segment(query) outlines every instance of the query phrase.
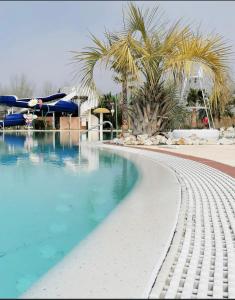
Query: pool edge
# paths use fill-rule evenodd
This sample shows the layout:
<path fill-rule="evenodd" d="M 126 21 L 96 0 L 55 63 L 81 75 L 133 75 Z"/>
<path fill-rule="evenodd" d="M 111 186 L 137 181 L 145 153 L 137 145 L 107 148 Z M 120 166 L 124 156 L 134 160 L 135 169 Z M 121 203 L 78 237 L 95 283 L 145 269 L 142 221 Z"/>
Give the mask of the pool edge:
<path fill-rule="evenodd" d="M 164 245 L 161 249 L 161 255 L 155 259 L 155 263 L 152 265 L 152 269 L 148 276 L 148 280 L 141 289 L 143 291 L 136 293 L 134 292 L 131 297 L 138 297 L 147 298 L 151 290 L 151 288 L 158 273 L 170 246 L 172 241 L 178 220 L 179 213 L 181 202 L 181 188 L 178 182 L 177 177 L 173 170 L 162 164 L 162 169 L 163 167 L 169 175 L 175 178 L 175 184 L 177 185 L 178 193 L 175 197 L 177 197 L 176 211 L 174 215 L 174 219 L 170 227 L 171 227 L 165 239 Z M 66 289 L 61 288 L 59 293 L 55 292 L 55 287 L 53 287 L 53 281 L 50 275 L 55 275 L 49 271 L 43 278 L 25 293 L 20 298 L 35 297 L 41 297 L 43 298 L 54 297 L 61 298 L 70 296 L 64 293 Z M 113 151 L 125 156 L 125 153 L 133 153 L 142 157 L 142 161 L 143 159 L 150 159 L 140 154 L 144 152 L 139 149 L 129 149 L 121 147 L 107 145 L 101 144 L 94 145 L 105 150 Z M 60 263 L 53 268 L 53 272 L 59 272 L 61 275 L 63 272 L 63 267 L 61 270 Z M 135 193 L 136 187 L 133 188 L 135 189 L 131 191 L 130 197 L 135 197 Z M 129 194 L 123 202 L 128 203 Z M 49 284 L 49 286 L 47 285 L 47 281 L 50 277 L 52 280 Z M 93 295 L 88 293 L 85 296 L 90 297 Z M 155 161 L 156 165 L 161 165 L 161 163 Z M 104 292 L 100 297 L 106 297 Z M 125 297 L 129 297 L 131 295 L 120 295 Z M 79 292 L 74 296 L 80 297 Z M 108 222 L 109 221 L 113 214 L 108 218 Z M 98 233 L 102 235 L 102 230 Z M 112 297 L 116 297 L 115 292 Z M 84 298 L 84 294 L 80 295 Z M 75 254 L 74 253 L 75 249 L 71 255 Z M 110 298 L 110 295 L 106 296 Z M 63 291 L 61 295 L 62 289 Z M 54 292 L 51 291 L 54 290 Z M 117 295 L 119 297 L 121 296 Z"/>

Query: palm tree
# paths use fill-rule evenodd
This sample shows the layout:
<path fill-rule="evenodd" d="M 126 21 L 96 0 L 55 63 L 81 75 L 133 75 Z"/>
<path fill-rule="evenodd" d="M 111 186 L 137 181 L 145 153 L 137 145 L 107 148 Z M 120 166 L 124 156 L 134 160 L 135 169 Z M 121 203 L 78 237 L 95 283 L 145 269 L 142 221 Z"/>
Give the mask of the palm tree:
<path fill-rule="evenodd" d="M 105 35 L 107 39 L 106 43 L 102 42 L 93 35 L 91 35 L 91 39 L 95 45 L 94 47 L 88 47 L 87 51 L 79 52 L 73 51 L 74 55 L 73 59 L 76 62 L 82 62 L 84 63 L 83 67 L 81 71 L 82 75 L 81 82 L 86 86 L 95 87 L 94 80 L 94 68 L 98 62 L 105 62 L 106 65 L 116 73 L 115 80 L 120 82 L 122 86 L 122 120 L 123 130 L 127 129 L 128 119 L 127 102 L 127 98 L 128 80 L 132 81 L 132 78 L 138 74 L 137 66 L 135 58 L 135 54 L 132 53 L 135 48 L 132 43 L 138 43 L 128 34 L 117 35 L 106 33 Z"/>
<path fill-rule="evenodd" d="M 148 14 L 151 21 L 155 15 L 157 8 L 150 14 L 148 10 L 144 12 L 135 5 L 131 3 L 129 9 L 128 17 L 129 21 L 129 31 L 133 34 L 139 32 L 141 36 L 141 41 L 145 50 L 141 59 L 142 71 L 154 84 L 156 77 L 162 77 L 164 80 L 172 78 L 177 83 L 181 83 L 183 77 L 188 75 L 196 68 L 201 67 L 209 80 L 212 82 L 213 89 L 211 95 L 211 101 L 214 108 L 220 105 L 222 109 L 229 98 L 228 95 L 230 94 L 229 83 L 230 79 L 228 73 L 229 69 L 228 64 L 231 52 L 231 47 L 226 45 L 223 41 L 223 38 L 219 35 L 204 37 L 200 33 L 194 34 L 189 26 L 180 27 L 180 21 L 177 22 L 167 30 L 163 32 L 144 26 L 150 22 L 144 19 Z"/>
<path fill-rule="evenodd" d="M 128 84 L 135 82 L 138 88 L 146 79 L 149 84 L 155 85 L 157 80 L 174 82 L 175 86 L 181 84 L 183 78 L 189 74 L 196 67 L 201 66 L 209 79 L 213 87 L 210 100 L 214 108 L 220 106 L 222 110 L 228 98 L 229 91 L 227 82 L 229 81 L 227 64 L 230 52 L 230 47 L 226 46 L 221 37 L 217 36 L 204 38 L 199 33 L 194 34 L 189 26 L 181 26 L 179 21 L 171 27 L 163 32 L 160 25 L 153 24 L 157 16 L 158 8 L 142 10 L 132 3 L 129 3 L 127 14 L 123 16 L 124 22 L 122 30 L 117 33 L 109 33 L 105 32 L 105 43 L 91 34 L 91 39 L 94 44 L 94 47 L 88 47 L 82 52 L 73 51 L 73 58 L 75 62 L 82 63 L 81 76 L 81 80 L 84 85 L 95 86 L 94 79 L 94 69 L 98 62 L 105 63 L 106 68 L 113 70 L 122 85 L 122 120 L 123 130 L 127 129 L 128 112 L 127 97 Z"/>

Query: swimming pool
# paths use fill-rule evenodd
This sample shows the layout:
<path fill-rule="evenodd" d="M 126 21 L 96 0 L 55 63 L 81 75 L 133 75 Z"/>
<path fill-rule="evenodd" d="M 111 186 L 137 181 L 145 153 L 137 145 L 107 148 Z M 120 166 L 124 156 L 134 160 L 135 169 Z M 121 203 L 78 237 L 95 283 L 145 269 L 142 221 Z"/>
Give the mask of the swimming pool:
<path fill-rule="evenodd" d="M 5 133 L 0 136 L 0 170 L 1 174 L 0 189 L 0 202 L 1 206 L 0 213 L 0 298 L 17 298 L 84 239 L 114 208 L 129 192 L 137 181 L 139 174 L 134 164 L 130 161 L 118 155 L 88 147 L 82 143 L 78 146 L 77 136 L 71 136 L 69 132 L 61 133 L 56 132 L 50 133 Z"/>

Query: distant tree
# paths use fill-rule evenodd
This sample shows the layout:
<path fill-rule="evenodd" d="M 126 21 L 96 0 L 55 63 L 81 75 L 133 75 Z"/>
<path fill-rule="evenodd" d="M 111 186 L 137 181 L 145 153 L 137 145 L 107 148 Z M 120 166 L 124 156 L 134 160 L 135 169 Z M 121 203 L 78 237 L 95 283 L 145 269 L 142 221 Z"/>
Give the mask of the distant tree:
<path fill-rule="evenodd" d="M 29 81 L 26 77 L 27 76 L 23 74 L 19 76 L 17 75 L 12 78 L 11 78 L 10 82 L 9 89 L 13 91 L 14 94 L 18 96 L 18 98 L 31 97 L 33 97 L 35 88 L 34 84 Z"/>
<path fill-rule="evenodd" d="M 24 74 L 20 75 L 16 75 L 11 78 L 9 84 L 5 86 L 1 86 L 0 89 L 0 93 L 3 95 L 7 95 L 5 94 L 11 95 L 15 95 L 19 98 L 33 97 L 35 88 L 35 85 L 28 80 Z"/>
<path fill-rule="evenodd" d="M 40 96 L 47 96 L 58 92 L 58 87 L 54 85 L 49 81 L 45 81 L 40 92 Z"/>
<path fill-rule="evenodd" d="M 199 105 L 203 105 L 203 98 L 202 91 L 200 89 L 196 89 L 190 88 L 189 92 L 187 96 L 187 105 L 190 106 L 195 106 L 197 102 Z"/>
<path fill-rule="evenodd" d="M 0 95 L 4 95 L 8 94 L 8 88 L 5 86 L 1 84 L 0 85 Z"/>
<path fill-rule="evenodd" d="M 203 94 L 201 89 L 196 89 L 190 88 L 189 92 L 187 96 L 187 106 L 191 106 L 194 107 L 198 104 L 200 106 L 205 106 L 203 98 Z M 206 113 L 205 109 L 199 109 L 198 112 L 198 117 L 201 121 L 206 115 Z M 204 93 L 206 92 L 203 89 Z"/>

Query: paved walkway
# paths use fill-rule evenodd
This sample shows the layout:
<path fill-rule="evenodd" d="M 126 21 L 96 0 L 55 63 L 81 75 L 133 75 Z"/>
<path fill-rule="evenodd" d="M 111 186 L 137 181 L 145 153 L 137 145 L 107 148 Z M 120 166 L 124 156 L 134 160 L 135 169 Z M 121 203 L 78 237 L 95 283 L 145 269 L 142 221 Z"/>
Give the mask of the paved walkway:
<path fill-rule="evenodd" d="M 162 146 L 156 145 L 151 146 L 137 145 L 139 146 L 135 146 L 135 147 L 148 149 L 160 151 L 165 151 L 163 152 L 187 156 L 196 157 L 201 159 L 217 161 L 217 162 L 235 167 L 235 145 L 171 145 L 167 146 L 163 145 Z"/>
<path fill-rule="evenodd" d="M 173 155 L 179 157 L 189 159 L 195 161 L 200 162 L 207 165 L 219 170 L 235 178 L 235 146 L 231 145 L 228 146 L 224 145 L 223 146 L 219 145 L 213 145 L 187 146 L 176 146 L 179 148 L 167 148 L 156 146 L 129 146 L 127 147 L 143 149 L 151 151 Z M 195 149 L 191 147 L 197 147 Z"/>
<path fill-rule="evenodd" d="M 158 153 L 156 159 L 174 170 L 182 188 L 181 209 L 174 237 L 170 248 L 150 293 L 150 298 L 235 298 L 235 183 L 235 179 L 228 175 L 206 165 L 193 161 L 169 155 Z M 145 155 L 156 157 L 156 153 L 149 152 Z"/>
<path fill-rule="evenodd" d="M 211 160 L 215 161 L 235 167 L 235 145 L 177 145 L 175 149 L 173 148 L 165 148 L 157 147 L 159 148 L 168 150 L 169 152 L 182 154 L 185 155 L 189 155 L 200 158 L 204 158 L 206 160 Z"/>

